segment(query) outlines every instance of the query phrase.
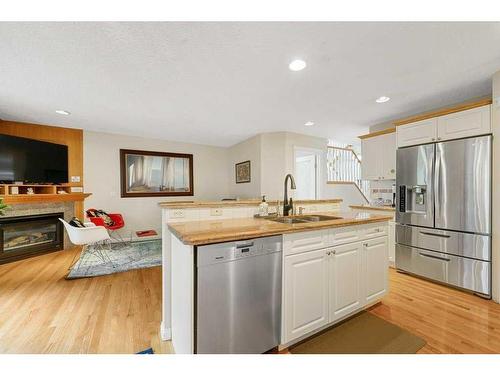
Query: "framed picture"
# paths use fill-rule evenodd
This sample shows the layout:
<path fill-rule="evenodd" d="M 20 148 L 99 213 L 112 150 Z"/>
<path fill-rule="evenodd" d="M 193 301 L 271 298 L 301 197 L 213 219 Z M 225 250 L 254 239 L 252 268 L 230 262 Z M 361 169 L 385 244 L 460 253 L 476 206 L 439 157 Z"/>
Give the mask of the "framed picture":
<path fill-rule="evenodd" d="M 193 154 L 187 154 L 145 151 L 120 149 L 121 193 L 121 198 L 134 197 L 175 196 L 190 196 L 194 195 L 193 181 Z"/>
<path fill-rule="evenodd" d="M 248 160 L 243 162 L 235 164 L 235 169 L 236 183 L 249 183 L 251 180 L 251 164 L 250 160 Z"/>

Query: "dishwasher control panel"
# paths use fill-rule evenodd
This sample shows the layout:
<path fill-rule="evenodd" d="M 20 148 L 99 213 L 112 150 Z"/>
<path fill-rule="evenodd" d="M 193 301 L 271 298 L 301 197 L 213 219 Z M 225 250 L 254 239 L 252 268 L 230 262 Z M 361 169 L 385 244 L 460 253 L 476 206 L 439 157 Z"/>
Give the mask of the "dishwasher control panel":
<path fill-rule="evenodd" d="M 197 247 L 197 267 L 218 263 L 238 260 L 249 257 L 267 254 L 274 252 L 282 251 L 282 235 L 231 242 L 200 246 Z"/>

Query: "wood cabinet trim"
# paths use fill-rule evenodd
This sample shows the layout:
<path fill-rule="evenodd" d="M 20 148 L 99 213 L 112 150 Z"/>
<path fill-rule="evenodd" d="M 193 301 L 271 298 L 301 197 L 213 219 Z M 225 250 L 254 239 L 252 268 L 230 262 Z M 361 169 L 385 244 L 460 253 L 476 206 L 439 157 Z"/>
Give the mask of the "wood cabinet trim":
<path fill-rule="evenodd" d="M 366 134 L 358 136 L 359 139 L 365 139 L 379 136 L 396 132 L 396 128 L 395 127 L 391 127 L 391 128 L 384 129 L 379 131 L 373 132 Z"/>
<path fill-rule="evenodd" d="M 395 127 L 433 118 L 442 116 L 475 108 L 483 106 L 492 104 L 492 97 L 486 97 L 472 100 L 460 103 L 455 105 L 433 110 L 401 119 L 393 121 Z"/>

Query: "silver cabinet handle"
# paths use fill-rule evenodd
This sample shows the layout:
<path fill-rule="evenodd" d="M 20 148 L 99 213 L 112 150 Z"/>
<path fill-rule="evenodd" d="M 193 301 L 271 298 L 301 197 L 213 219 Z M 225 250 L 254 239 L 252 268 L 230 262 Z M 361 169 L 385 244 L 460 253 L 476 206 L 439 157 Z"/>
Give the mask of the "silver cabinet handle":
<path fill-rule="evenodd" d="M 332 253 L 334 256 L 336 254 L 336 250 L 333 250 Z"/>
<path fill-rule="evenodd" d="M 418 232 L 424 235 L 434 236 L 439 237 L 446 238 L 450 238 L 450 235 L 448 235 L 436 233 L 422 231 Z"/>
<path fill-rule="evenodd" d="M 428 255 L 430 254 L 419 253 L 419 255 L 430 258 L 439 260 L 448 262 L 452 259 L 437 257 L 439 256 Z"/>

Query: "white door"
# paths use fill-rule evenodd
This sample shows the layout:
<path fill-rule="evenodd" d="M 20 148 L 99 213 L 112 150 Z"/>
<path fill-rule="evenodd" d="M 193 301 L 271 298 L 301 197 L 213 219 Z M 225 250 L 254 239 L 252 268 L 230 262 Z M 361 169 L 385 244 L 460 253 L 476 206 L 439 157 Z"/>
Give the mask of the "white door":
<path fill-rule="evenodd" d="M 295 174 L 296 188 L 295 195 L 296 199 L 317 199 L 317 155 L 313 153 L 304 155 L 300 154 L 296 156 L 295 163 Z"/>
<path fill-rule="evenodd" d="M 381 298 L 387 292 L 388 268 L 388 243 L 387 236 L 377 238 L 363 242 L 363 273 L 365 297 L 365 303 L 369 304 Z"/>
<path fill-rule="evenodd" d="M 362 243 L 359 242 L 350 244 L 338 246 L 330 249 L 329 264 L 330 316 L 330 322 L 336 321 L 361 307 L 363 303 L 361 288 L 362 256 Z"/>
<path fill-rule="evenodd" d="M 285 257 L 284 284 L 284 343 L 288 342 L 323 326 L 328 323 L 328 257 L 325 249 L 323 249 Z"/>
<path fill-rule="evenodd" d="M 403 147 L 421 144 L 434 142 L 437 138 L 437 120 L 438 119 L 434 118 L 429 119 L 407 124 L 403 125 L 397 126 L 396 132 L 397 136 L 397 147 Z"/>
<path fill-rule="evenodd" d="M 486 134 L 491 133 L 490 104 L 486 106 L 480 107 L 447 115 L 438 118 L 438 140 L 445 140 Z"/>

